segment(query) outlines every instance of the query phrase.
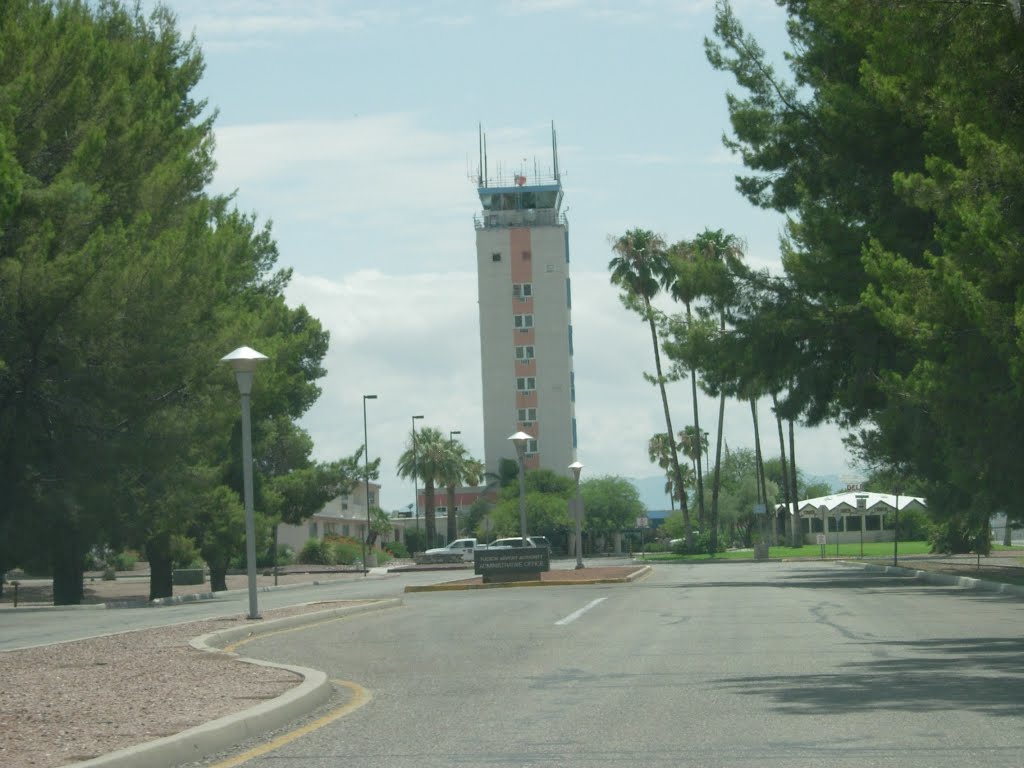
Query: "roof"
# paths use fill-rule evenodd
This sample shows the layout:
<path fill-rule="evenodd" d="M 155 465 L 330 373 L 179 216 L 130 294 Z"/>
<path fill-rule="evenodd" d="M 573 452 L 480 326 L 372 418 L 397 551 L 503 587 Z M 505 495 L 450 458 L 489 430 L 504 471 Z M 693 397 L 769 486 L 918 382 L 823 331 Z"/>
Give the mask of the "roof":
<path fill-rule="evenodd" d="M 833 514 L 838 507 L 841 514 L 854 514 L 858 512 L 857 497 L 864 496 L 866 512 L 873 514 L 886 514 L 896 510 L 897 498 L 899 510 L 909 509 L 926 509 L 926 501 L 923 497 L 856 491 L 851 491 L 798 501 L 798 508 L 801 515 L 806 516 L 821 514 L 821 507 L 825 507 L 828 514 Z M 781 509 L 785 505 L 777 505 L 777 509 Z"/>

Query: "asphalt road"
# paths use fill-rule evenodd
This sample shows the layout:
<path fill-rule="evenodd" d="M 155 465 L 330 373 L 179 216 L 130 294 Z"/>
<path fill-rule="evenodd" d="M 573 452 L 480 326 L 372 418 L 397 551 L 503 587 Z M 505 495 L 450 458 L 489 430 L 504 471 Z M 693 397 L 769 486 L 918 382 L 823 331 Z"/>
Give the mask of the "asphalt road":
<path fill-rule="evenodd" d="M 831 563 L 657 565 L 651 577 L 633 584 L 405 594 L 403 607 L 256 639 L 244 647 L 245 655 L 323 669 L 372 696 L 365 706 L 245 764 L 254 768 L 274 766 L 392 768 L 557 766 L 561 768 L 619 766 L 915 767 L 1016 766 L 1024 765 L 1024 598 L 944 587 Z"/>
<path fill-rule="evenodd" d="M 214 599 L 163 606 L 107 609 L 100 606 L 14 609 L 0 611 L 0 651 L 64 642 L 127 631 L 248 613 L 248 592 L 244 590 L 218 594 Z M 387 573 L 387 568 L 375 569 L 366 577 L 356 574 L 347 579 L 331 581 L 316 585 L 280 587 L 257 593 L 259 611 L 310 602 L 346 599 L 378 599 L 402 597 L 405 586 L 434 584 L 472 575 L 472 570 Z M 629 558 L 600 558 L 593 562 L 611 566 L 630 564 Z M 553 568 L 572 568 L 576 560 L 556 560 L 551 563 Z"/>

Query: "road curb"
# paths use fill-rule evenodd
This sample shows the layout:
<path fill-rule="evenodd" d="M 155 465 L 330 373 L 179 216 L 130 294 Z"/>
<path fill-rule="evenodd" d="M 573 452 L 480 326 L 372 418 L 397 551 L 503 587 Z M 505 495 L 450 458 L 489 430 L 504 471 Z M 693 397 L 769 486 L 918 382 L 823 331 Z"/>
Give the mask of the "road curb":
<path fill-rule="evenodd" d="M 410 585 L 405 587 L 404 592 L 409 593 L 443 591 L 458 591 L 501 588 L 524 587 L 569 587 L 585 585 L 621 583 L 629 583 L 649 574 L 653 569 L 648 565 L 640 568 L 632 573 L 622 577 L 606 578 L 598 578 L 576 581 L 531 581 L 505 582 L 486 584 L 463 584 L 453 583 L 430 585 Z"/>
<path fill-rule="evenodd" d="M 359 605 L 339 607 L 226 629 L 200 636 L 189 642 L 192 647 L 205 652 L 228 654 L 245 663 L 289 671 L 302 677 L 302 682 L 278 697 L 250 708 L 186 730 L 179 733 L 123 749 L 86 761 L 70 764 L 65 768 L 137 768 L 143 764 L 148 768 L 169 768 L 200 759 L 208 755 L 234 746 L 263 733 L 283 727 L 308 714 L 328 701 L 333 693 L 333 687 L 325 672 L 310 668 L 274 663 L 241 656 L 222 649 L 239 640 L 336 618 L 395 607 L 403 604 L 400 598 L 365 602 Z"/>
<path fill-rule="evenodd" d="M 863 563 L 847 561 L 836 561 L 840 564 L 851 567 L 859 567 L 865 570 L 893 575 L 910 576 L 929 583 L 951 586 L 957 586 L 967 589 L 975 589 L 1013 595 L 1024 596 L 1024 586 L 989 581 L 970 577 L 892 566 L 885 566 L 868 563 Z"/>

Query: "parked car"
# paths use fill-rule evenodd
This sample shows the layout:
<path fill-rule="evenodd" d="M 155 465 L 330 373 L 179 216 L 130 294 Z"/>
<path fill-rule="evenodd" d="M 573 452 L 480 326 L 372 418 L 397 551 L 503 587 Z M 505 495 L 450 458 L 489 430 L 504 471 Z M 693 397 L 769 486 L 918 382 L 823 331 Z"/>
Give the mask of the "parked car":
<path fill-rule="evenodd" d="M 496 540 L 487 546 L 490 549 L 515 548 L 520 548 L 524 546 L 522 537 L 509 537 Z M 540 536 L 531 536 L 526 539 L 526 547 L 551 547 L 546 537 Z"/>
<path fill-rule="evenodd" d="M 462 538 L 454 540 L 444 547 L 433 548 L 426 550 L 424 554 L 428 555 L 441 554 L 460 554 L 464 560 L 472 561 L 474 557 L 474 551 L 479 548 L 485 548 L 485 545 L 479 543 L 476 538 Z"/>

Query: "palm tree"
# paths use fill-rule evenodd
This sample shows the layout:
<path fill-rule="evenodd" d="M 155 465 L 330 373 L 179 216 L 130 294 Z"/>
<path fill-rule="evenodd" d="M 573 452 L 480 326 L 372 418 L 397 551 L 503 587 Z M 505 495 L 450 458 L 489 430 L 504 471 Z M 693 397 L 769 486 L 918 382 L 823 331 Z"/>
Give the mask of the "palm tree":
<path fill-rule="evenodd" d="M 425 498 L 425 522 L 426 544 L 428 548 L 434 546 L 436 538 L 435 489 L 449 456 L 448 438 L 438 429 L 430 427 L 423 427 L 414 435 L 410 432 L 410 439 L 406 449 L 399 458 L 397 468 L 399 476 L 407 479 L 416 476 L 423 483 Z"/>
<path fill-rule="evenodd" d="M 698 433 L 698 427 L 694 425 L 686 426 L 679 434 L 679 446 L 685 456 L 691 460 L 694 476 L 698 478 L 698 493 L 700 493 L 701 485 L 700 479 L 701 475 L 700 458 L 707 452 L 708 440 L 708 434 L 705 430 Z M 706 521 L 704 517 L 703 505 L 700 505 L 698 518 L 701 530 L 706 530 Z"/>
<path fill-rule="evenodd" d="M 683 241 L 670 246 L 667 253 L 668 267 L 662 278 L 663 284 L 675 300 L 681 302 L 685 307 L 687 329 L 692 326 L 692 306 L 694 301 L 701 296 L 704 291 L 702 271 L 703 265 L 699 262 L 700 254 L 689 242 Z M 699 440 L 694 445 L 697 482 L 698 517 L 703 526 L 705 518 L 703 484 L 703 471 L 701 465 L 701 446 Z M 700 428 L 697 386 L 696 361 L 691 360 L 689 373 L 691 382 L 694 426 L 697 435 L 701 432 Z"/>
<path fill-rule="evenodd" d="M 703 295 L 707 299 L 710 312 L 717 313 L 719 321 L 719 333 L 724 335 L 726 327 L 726 313 L 735 302 L 736 290 L 736 277 L 745 274 L 746 270 L 742 263 L 744 247 L 743 241 L 734 235 L 726 235 L 723 230 L 706 229 L 686 245 L 681 251 L 692 255 L 682 266 L 692 266 L 691 270 L 683 271 L 682 274 L 692 273 L 689 289 L 692 296 Z M 717 530 L 721 456 L 724 433 L 724 420 L 726 389 L 721 387 L 719 394 L 719 406 L 714 478 L 712 482 L 711 547 L 717 547 Z M 699 424 L 697 417 L 696 382 L 693 382 L 695 424 Z M 690 308 L 687 303 L 687 315 L 689 323 Z"/>
<path fill-rule="evenodd" d="M 447 537 L 449 542 L 458 538 L 458 523 L 456 511 L 456 487 L 462 483 L 474 487 L 478 486 L 484 477 L 484 467 L 483 463 L 470 457 L 465 447 L 458 441 L 449 440 L 448 447 L 448 455 L 442 468 L 439 477 L 446 487 L 448 515 L 447 520 Z"/>
<path fill-rule="evenodd" d="M 616 254 L 609 262 L 608 267 L 611 274 L 611 282 L 623 290 L 623 299 L 626 306 L 637 310 L 649 325 L 655 361 L 656 382 L 659 386 L 668 436 L 674 435 L 661 363 L 660 348 L 654 310 L 651 301 L 660 291 L 660 282 L 667 270 L 667 263 L 664 239 L 648 230 L 631 229 L 612 243 L 612 250 Z M 687 548 L 693 544 L 685 488 L 680 470 L 677 448 L 673 440 L 668 440 L 672 471 L 676 479 L 675 488 L 678 493 L 686 531 Z"/>
<path fill-rule="evenodd" d="M 657 433 L 650 438 L 648 446 L 649 458 L 652 463 L 657 463 L 666 475 L 665 493 L 669 496 L 671 509 L 674 513 L 675 508 L 674 504 L 677 492 L 675 485 L 675 475 L 671 468 L 671 450 L 668 444 L 669 440 L 667 433 Z"/>

